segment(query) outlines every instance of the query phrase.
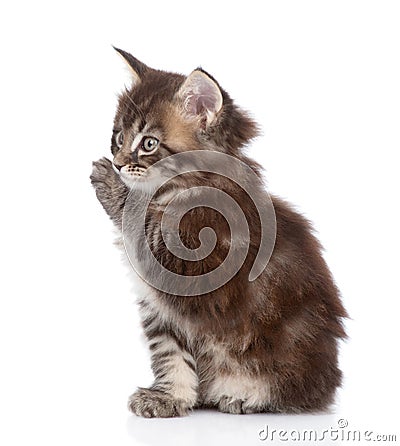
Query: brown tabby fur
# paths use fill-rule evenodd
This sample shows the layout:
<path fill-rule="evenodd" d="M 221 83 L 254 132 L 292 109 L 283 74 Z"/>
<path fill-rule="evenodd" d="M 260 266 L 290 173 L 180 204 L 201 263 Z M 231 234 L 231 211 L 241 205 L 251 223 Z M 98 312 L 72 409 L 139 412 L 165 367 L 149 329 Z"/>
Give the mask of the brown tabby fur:
<path fill-rule="evenodd" d="M 240 206 L 246 216 L 250 229 L 250 248 L 245 263 L 235 277 L 214 292 L 202 296 L 185 297 L 149 290 L 139 300 L 144 331 L 150 343 L 155 384 L 149 389 L 139 389 L 130 399 L 130 409 L 137 414 L 148 417 L 185 415 L 192 407 L 216 407 L 221 411 L 233 413 L 271 412 L 296 412 L 325 410 L 333 401 L 336 389 L 341 385 L 342 374 L 338 367 L 338 341 L 346 337 L 341 319 L 347 316 L 339 297 L 339 293 L 321 253 L 321 245 L 315 237 L 310 223 L 281 199 L 272 196 L 277 222 L 277 232 L 274 251 L 269 263 L 259 278 L 251 283 L 247 279 L 260 242 L 260 221 L 254 205 L 245 192 L 233 182 L 216 174 L 183 174 L 158 193 L 160 197 L 170 189 L 206 184 L 227 191 Z M 147 168 L 155 162 L 172 154 L 188 150 L 218 150 L 240 159 L 256 171 L 260 181 L 252 184 L 253 192 L 262 198 L 265 194 L 259 166 L 240 151 L 257 133 L 257 125 L 235 105 L 227 93 L 221 89 L 223 105 L 214 122 L 207 126 L 202 115 L 196 120 L 188 120 L 182 114 L 177 92 L 187 77 L 149 68 L 124 51 L 118 50 L 141 80 L 121 96 L 115 120 L 115 129 L 133 133 L 149 122 L 162 132 L 161 148 L 153 155 L 132 160 L 132 153 L 126 145 L 118 151 L 113 134 L 112 146 L 115 166 L 138 165 Z M 213 227 L 218 236 L 217 246 L 207 259 L 197 262 L 183 261 L 170 254 L 161 238 L 156 238 L 151 247 L 159 262 L 180 275 L 203 274 L 216 268 L 226 256 L 229 247 L 220 241 L 229 240 L 229 228 L 218 212 L 208 208 L 195 208 L 183 218 L 180 227 L 182 241 L 189 248 L 198 248 L 198 232 L 205 226 Z M 117 227 L 121 230 L 122 213 L 129 190 L 113 169 L 110 161 L 103 159 L 95 163 L 91 179 L 100 202 Z M 163 209 L 159 202 L 149 208 L 147 235 L 158 233 Z M 144 240 L 137 240 L 138 252 Z M 133 215 L 130 224 L 136 224 Z"/>

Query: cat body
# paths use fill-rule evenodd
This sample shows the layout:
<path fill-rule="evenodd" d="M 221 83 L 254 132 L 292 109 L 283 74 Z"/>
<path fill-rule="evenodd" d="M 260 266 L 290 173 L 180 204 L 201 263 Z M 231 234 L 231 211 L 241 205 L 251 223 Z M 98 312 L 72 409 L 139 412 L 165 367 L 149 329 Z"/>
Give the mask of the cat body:
<path fill-rule="evenodd" d="M 138 302 L 144 333 L 148 339 L 155 382 L 149 389 L 140 388 L 130 397 L 129 407 L 135 414 L 147 417 L 165 417 L 180 416 L 197 407 L 215 407 L 229 413 L 278 412 L 299 412 L 324 410 L 333 402 L 336 390 L 341 384 L 342 374 L 338 367 L 338 341 L 345 337 L 342 320 L 346 315 L 331 275 L 321 254 L 321 246 L 313 234 L 311 224 L 280 198 L 268 196 L 264 187 L 259 166 L 243 154 L 242 149 L 257 133 L 257 125 L 238 108 L 212 77 L 199 68 L 187 77 L 151 69 L 124 51 L 118 50 L 132 70 L 133 86 L 121 95 L 115 121 L 112 143 L 113 163 L 104 158 L 94 163 L 91 179 L 99 200 L 131 249 L 130 254 L 139 266 L 140 274 L 134 273 L 141 284 Z M 180 258 L 168 249 L 168 238 L 173 239 L 175 226 L 161 223 L 172 200 L 185 204 L 205 198 L 211 187 L 233 198 L 243 212 L 250 231 L 235 237 L 233 228 L 218 210 L 221 200 L 217 197 L 214 205 L 192 207 L 180 221 L 178 229 L 182 252 L 187 249 L 194 251 L 201 249 L 202 241 L 199 235 L 204 227 L 212 228 L 218 240 L 209 255 L 199 260 Z M 226 164 L 227 175 L 201 169 L 196 172 L 179 172 L 167 182 L 159 181 L 177 166 L 175 155 L 197 153 L 217 153 L 214 164 L 218 164 L 218 155 L 234 158 L 240 164 Z M 267 263 L 255 280 L 248 280 L 266 232 L 254 202 L 266 208 L 271 204 L 276 222 L 274 228 L 273 251 Z M 196 280 L 199 275 L 212 276 L 229 253 L 235 241 L 234 255 L 227 268 L 236 267 L 234 276 L 220 286 L 204 292 Z M 151 263 L 152 256 L 165 268 L 187 281 L 183 288 L 180 281 L 165 282 L 163 274 L 157 274 L 160 286 L 147 279 L 154 269 Z M 143 193 L 153 196 L 142 221 L 138 207 Z M 238 260 L 243 252 L 243 261 L 239 266 Z M 183 195 L 192 188 L 193 195 Z M 241 186 L 234 178 L 240 178 Z"/>

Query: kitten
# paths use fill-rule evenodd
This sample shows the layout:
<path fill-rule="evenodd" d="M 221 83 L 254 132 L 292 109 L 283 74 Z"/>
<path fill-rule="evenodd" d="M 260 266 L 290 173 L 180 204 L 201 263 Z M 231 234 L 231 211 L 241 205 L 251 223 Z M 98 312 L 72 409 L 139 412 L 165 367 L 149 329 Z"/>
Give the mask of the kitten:
<path fill-rule="evenodd" d="M 92 182 L 99 200 L 106 212 L 123 235 L 129 257 L 141 279 L 144 291 L 138 300 L 143 328 L 149 344 L 155 381 L 151 388 L 139 388 L 129 399 L 129 409 L 136 414 L 145 417 L 170 417 L 186 415 L 190 409 L 198 407 L 215 407 L 222 412 L 233 413 L 321 411 L 328 408 L 343 377 L 338 367 L 338 341 L 346 337 L 342 321 L 347 315 L 309 222 L 278 197 L 269 197 L 263 185 L 260 166 L 245 156 L 242 149 L 257 133 L 257 124 L 239 108 L 213 78 L 202 69 L 196 69 L 187 77 L 150 68 L 126 52 L 116 49 L 132 71 L 133 85 L 120 96 L 112 138 L 113 163 L 105 158 L 93 163 Z M 184 210 L 198 199 L 200 204 L 187 211 L 175 226 L 166 217 L 171 202 L 179 202 L 175 209 Z M 210 198 L 210 188 L 228 196 L 223 216 L 221 195 Z M 266 263 L 249 279 L 261 253 Z M 183 169 L 180 155 L 193 157 L 188 170 Z M 215 239 L 201 229 L 213 228 Z M 203 246 L 214 243 L 204 257 Z M 211 162 L 205 161 L 196 155 L 210 156 Z M 263 220 L 263 209 L 270 209 L 267 218 Z M 175 279 L 167 280 L 168 271 L 174 273 Z M 233 251 L 230 262 L 223 261 Z M 194 251 L 193 259 L 186 251 Z M 163 216 L 167 222 L 162 229 Z"/>

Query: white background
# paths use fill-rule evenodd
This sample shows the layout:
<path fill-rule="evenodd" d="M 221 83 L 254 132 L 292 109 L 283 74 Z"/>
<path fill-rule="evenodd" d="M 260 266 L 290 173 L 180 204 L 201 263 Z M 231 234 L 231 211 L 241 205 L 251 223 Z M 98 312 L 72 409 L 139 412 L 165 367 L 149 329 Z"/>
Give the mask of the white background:
<path fill-rule="evenodd" d="M 181 2 L 168 0 L 156 2 L 136 1 L 3 2 L 0 10 L 1 208 L 0 250 L 2 259 L 0 325 L 1 346 L 0 441 L 3 445 L 168 445 L 261 444 L 257 432 L 267 424 L 273 429 L 323 429 L 336 426 L 339 418 L 348 420 L 349 428 L 398 435 L 398 388 L 399 296 L 398 273 L 399 232 L 400 66 L 400 4 L 396 1 L 311 1 Z M 110 44 L 121 47 L 153 67 L 186 73 L 200 65 L 214 75 L 229 93 L 261 123 L 264 135 L 251 146 L 250 153 L 264 165 L 270 190 L 290 200 L 314 222 L 352 320 L 348 322 L 349 341 L 342 348 L 341 363 L 346 379 L 335 409 L 328 415 L 288 416 L 261 415 L 235 416 L 210 411 L 193 413 L 185 419 L 147 420 L 130 415 L 126 408 L 127 397 L 139 385 L 151 384 L 147 351 L 142 340 L 130 281 L 113 242 L 112 226 L 95 197 L 89 181 L 92 160 L 108 155 L 116 95 L 125 82 L 125 70 Z"/>

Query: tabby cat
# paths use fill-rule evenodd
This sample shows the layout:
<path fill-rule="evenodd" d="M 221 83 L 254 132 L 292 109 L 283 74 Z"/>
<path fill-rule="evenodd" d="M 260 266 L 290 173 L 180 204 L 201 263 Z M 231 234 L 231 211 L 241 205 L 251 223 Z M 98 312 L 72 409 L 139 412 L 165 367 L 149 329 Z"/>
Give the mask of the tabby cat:
<path fill-rule="evenodd" d="M 147 417 L 170 417 L 186 415 L 191 409 L 206 407 L 233 414 L 264 412 L 305 412 L 326 410 L 334 400 L 336 390 L 341 384 L 342 374 L 338 366 L 338 342 L 346 337 L 343 325 L 346 312 L 341 303 L 339 293 L 321 253 L 321 248 L 308 221 L 283 200 L 268 195 L 263 183 L 261 167 L 245 155 L 243 149 L 258 133 L 256 122 L 238 107 L 212 76 L 199 67 L 188 76 L 152 69 L 125 51 L 116 49 L 131 69 L 133 84 L 120 95 L 114 123 L 111 149 L 113 161 L 103 158 L 93 163 L 91 181 L 98 199 L 132 251 L 128 256 L 135 257 L 138 268 L 131 273 L 138 279 L 138 302 L 143 328 L 149 344 L 154 381 L 150 388 L 140 388 L 129 398 L 129 409 L 137 415 Z M 248 231 L 248 237 L 244 260 L 236 268 L 232 277 L 219 287 L 199 289 L 197 277 L 214 272 L 227 256 L 235 238 L 227 218 L 218 209 L 219 198 L 213 206 L 195 205 L 181 218 L 175 230 L 184 249 L 197 251 L 202 243 L 202 228 L 211 228 L 216 236 L 215 245 L 206 256 L 179 258 L 176 252 L 172 252 L 165 236 L 172 227 L 162 231 L 162 219 L 169 204 L 179 196 L 182 205 L 202 195 L 202 190 L 212 188 L 230 195 L 243 213 Z M 221 156 L 241 164 L 223 174 L 200 168 L 180 173 L 176 154 L 213 154 L 216 165 Z M 264 234 L 273 231 L 273 252 L 254 280 L 249 280 L 249 274 L 257 257 Z M 153 281 L 147 245 L 157 263 L 186 282 L 185 288 L 180 285 L 181 281 L 163 282 L 164 274 L 157 274 L 160 286 Z M 269 201 L 273 205 L 274 221 L 264 225 L 256 203 L 264 203 L 267 209 Z M 143 223 L 136 206 L 141 202 L 144 193 L 151 196 Z M 165 182 L 154 181 L 170 170 L 178 173 Z M 239 239 L 233 259 L 240 257 L 244 243 Z M 194 186 L 197 195 L 183 195 Z"/>

